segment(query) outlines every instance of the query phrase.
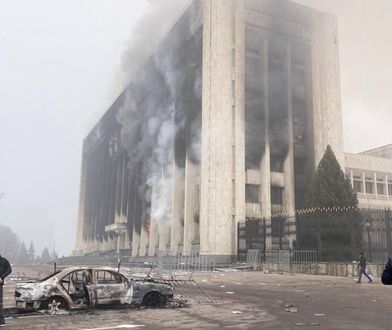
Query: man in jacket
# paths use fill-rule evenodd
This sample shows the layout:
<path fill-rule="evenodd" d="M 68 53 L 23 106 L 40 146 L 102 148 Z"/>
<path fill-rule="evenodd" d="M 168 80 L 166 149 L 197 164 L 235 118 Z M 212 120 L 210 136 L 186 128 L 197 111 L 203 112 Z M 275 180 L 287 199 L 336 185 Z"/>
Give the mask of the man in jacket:
<path fill-rule="evenodd" d="M 389 257 L 388 261 L 382 274 L 381 280 L 384 285 L 392 285 L 392 257 Z"/>
<path fill-rule="evenodd" d="M 369 282 L 369 283 L 373 281 L 371 277 L 366 273 L 366 259 L 363 253 L 361 251 L 359 258 L 358 276 L 358 280 L 357 283 L 361 283 L 362 274 L 363 275 L 364 275 L 368 278 Z"/>
<path fill-rule="evenodd" d="M 5 278 L 9 275 L 12 271 L 10 264 L 7 259 L 3 257 L 0 254 L 0 327 L 4 327 L 5 325 L 5 318 L 3 306 L 3 287 Z"/>

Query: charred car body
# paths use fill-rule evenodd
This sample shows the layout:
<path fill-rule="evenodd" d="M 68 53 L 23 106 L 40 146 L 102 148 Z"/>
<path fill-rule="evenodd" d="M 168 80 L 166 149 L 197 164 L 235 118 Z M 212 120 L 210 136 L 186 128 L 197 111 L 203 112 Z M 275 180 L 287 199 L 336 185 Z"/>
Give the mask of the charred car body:
<path fill-rule="evenodd" d="M 15 294 L 16 307 L 21 310 L 54 309 L 83 309 L 91 307 L 123 305 L 142 305 L 155 307 L 165 304 L 167 300 L 173 297 L 173 289 L 171 285 L 148 279 L 137 280 L 133 279 L 129 279 L 120 273 L 110 268 L 100 268 L 79 267 L 75 268 L 69 268 L 57 272 L 38 282 L 20 283 L 16 285 Z"/>

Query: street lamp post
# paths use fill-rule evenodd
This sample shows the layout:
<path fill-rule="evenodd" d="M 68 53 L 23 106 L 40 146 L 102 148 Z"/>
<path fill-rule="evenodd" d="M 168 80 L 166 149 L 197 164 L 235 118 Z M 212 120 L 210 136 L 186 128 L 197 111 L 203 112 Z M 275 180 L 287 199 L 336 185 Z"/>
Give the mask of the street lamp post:
<path fill-rule="evenodd" d="M 368 238 L 368 242 L 369 256 L 369 260 L 372 261 L 372 254 L 371 243 L 370 230 L 371 226 L 370 222 L 367 222 L 366 225 L 367 232 Z"/>

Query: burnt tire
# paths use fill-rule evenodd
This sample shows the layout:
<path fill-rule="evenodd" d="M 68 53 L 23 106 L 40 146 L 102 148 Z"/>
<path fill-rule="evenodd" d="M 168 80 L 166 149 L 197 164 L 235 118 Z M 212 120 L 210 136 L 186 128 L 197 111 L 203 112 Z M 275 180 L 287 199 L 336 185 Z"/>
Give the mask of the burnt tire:
<path fill-rule="evenodd" d="M 64 298 L 60 296 L 53 296 L 55 297 L 51 297 L 45 302 L 44 309 L 54 314 L 60 310 L 68 310 L 69 307 L 68 304 Z"/>
<path fill-rule="evenodd" d="M 162 306 L 166 303 L 166 299 L 159 292 L 153 291 L 145 295 L 142 301 L 142 305 L 147 307 L 151 307 L 154 308 Z"/>

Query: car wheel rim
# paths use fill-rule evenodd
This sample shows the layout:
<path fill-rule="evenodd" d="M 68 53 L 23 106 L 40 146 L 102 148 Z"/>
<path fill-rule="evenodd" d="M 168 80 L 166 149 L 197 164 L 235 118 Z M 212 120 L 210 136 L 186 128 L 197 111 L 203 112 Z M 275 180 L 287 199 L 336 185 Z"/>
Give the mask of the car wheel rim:
<path fill-rule="evenodd" d="M 154 293 L 150 293 L 148 297 L 148 305 L 150 306 L 154 306 L 152 307 L 159 305 L 160 303 L 160 295 L 158 293 L 152 292 Z"/>

